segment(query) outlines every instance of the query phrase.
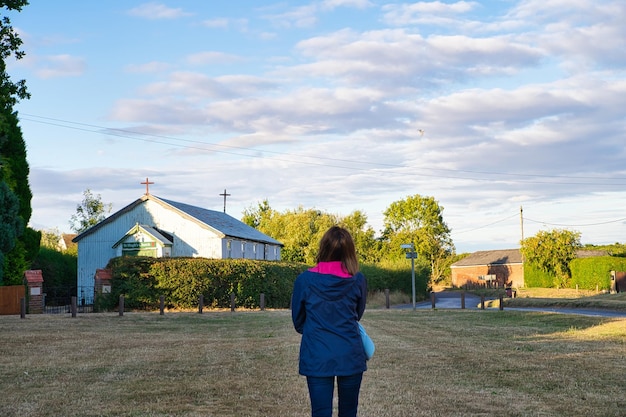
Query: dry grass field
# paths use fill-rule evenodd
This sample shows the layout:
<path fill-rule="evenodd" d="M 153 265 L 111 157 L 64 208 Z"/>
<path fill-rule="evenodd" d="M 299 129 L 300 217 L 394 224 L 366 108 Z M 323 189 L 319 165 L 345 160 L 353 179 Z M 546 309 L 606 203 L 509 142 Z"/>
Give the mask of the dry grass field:
<path fill-rule="evenodd" d="M 238 416 L 309 416 L 309 407 L 305 379 L 297 374 L 299 335 L 292 330 L 289 311 L 266 311 L 206 312 L 202 313 L 126 313 L 121 318 L 117 313 L 69 315 L 0 316 L 0 417 L 47 416 Z M 360 415 L 364 417 L 383 416 L 626 416 L 626 320 L 570 315 L 490 310 L 375 310 L 365 312 L 363 322 L 378 347 L 365 375 L 361 396 Z"/>

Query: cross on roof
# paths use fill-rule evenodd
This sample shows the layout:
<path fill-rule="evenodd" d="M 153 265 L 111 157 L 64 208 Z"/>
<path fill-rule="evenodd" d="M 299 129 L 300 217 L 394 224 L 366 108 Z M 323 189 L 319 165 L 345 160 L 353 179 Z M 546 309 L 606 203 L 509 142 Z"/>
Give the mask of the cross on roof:
<path fill-rule="evenodd" d="M 225 197 L 224 198 L 224 213 L 226 213 L 226 200 L 227 196 L 229 196 L 232 194 L 227 194 L 226 191 L 226 189 L 224 189 L 224 192 L 218 195 Z"/>
<path fill-rule="evenodd" d="M 146 195 L 149 195 L 149 186 L 150 184 L 154 184 L 154 182 L 150 182 L 148 179 L 148 177 L 147 176 L 145 182 L 143 182 L 139 183 L 146 186 Z"/>

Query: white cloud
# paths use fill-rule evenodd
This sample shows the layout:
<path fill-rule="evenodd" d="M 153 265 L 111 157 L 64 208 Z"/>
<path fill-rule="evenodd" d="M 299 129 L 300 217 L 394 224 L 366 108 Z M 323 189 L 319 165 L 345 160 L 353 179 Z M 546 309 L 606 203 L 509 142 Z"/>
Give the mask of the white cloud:
<path fill-rule="evenodd" d="M 87 66 L 84 58 L 72 56 L 67 54 L 61 54 L 63 55 L 47 56 L 36 60 L 37 64 L 35 71 L 38 77 L 46 79 L 64 77 L 77 77 L 83 75 Z"/>
<path fill-rule="evenodd" d="M 168 19 L 175 19 L 183 17 L 191 16 L 194 14 L 186 12 L 181 8 L 171 8 L 159 3 L 151 2 L 149 3 L 145 3 L 129 10 L 128 14 L 132 16 L 153 20 Z"/>
<path fill-rule="evenodd" d="M 228 29 L 233 28 L 239 31 L 244 33 L 248 31 L 248 27 L 249 19 L 241 18 L 236 19 L 228 18 L 214 18 L 205 20 L 201 24 L 205 27 L 213 29 Z"/>
<path fill-rule="evenodd" d="M 308 5 L 293 7 L 285 11 L 265 11 L 260 16 L 261 18 L 270 22 L 277 28 L 306 28 L 314 26 L 318 21 L 317 13 L 318 9 L 313 3 Z"/>
<path fill-rule="evenodd" d="M 242 57 L 235 55 L 221 52 L 213 51 L 206 51 L 202 52 L 198 52 L 187 56 L 186 61 L 193 65 L 220 64 L 228 64 L 243 61 Z"/>
<path fill-rule="evenodd" d="M 166 71 L 172 69 L 172 64 L 166 62 L 152 61 L 147 63 L 141 64 L 130 64 L 125 67 L 125 70 L 130 73 L 157 73 Z"/>
<path fill-rule="evenodd" d="M 381 9 L 385 12 L 384 17 L 385 22 L 391 25 L 397 26 L 401 26 L 419 23 L 437 23 L 438 20 L 447 21 L 446 17 L 467 13 L 477 7 L 479 3 L 462 1 L 451 3 L 445 3 L 438 1 L 430 1 L 428 2 L 420 2 L 405 4 L 392 4 L 384 5 Z"/>
<path fill-rule="evenodd" d="M 208 19 L 203 21 L 202 24 L 207 27 L 212 28 L 225 28 L 229 27 L 231 21 L 227 18 L 214 18 L 212 19 Z"/>
<path fill-rule="evenodd" d="M 325 10 L 332 10 L 338 7 L 345 7 L 361 9 L 368 8 L 374 6 L 372 2 L 368 0 L 323 0 L 321 4 L 321 8 Z"/>

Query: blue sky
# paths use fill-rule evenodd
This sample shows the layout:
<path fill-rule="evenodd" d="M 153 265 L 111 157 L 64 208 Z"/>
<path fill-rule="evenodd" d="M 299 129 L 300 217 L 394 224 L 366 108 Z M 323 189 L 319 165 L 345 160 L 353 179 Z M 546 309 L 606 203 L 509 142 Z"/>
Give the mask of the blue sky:
<path fill-rule="evenodd" d="M 523 231 L 526 238 L 540 230 L 563 229 L 581 231 L 583 243 L 601 244 L 626 241 L 626 25 L 626 4 L 621 0 L 539 0 L 389 2 L 376 0 L 268 1 L 207 2 L 203 1 L 33 1 L 20 12 L 8 14 L 24 42 L 25 59 L 8 64 L 13 79 L 26 78 L 32 97 L 16 106 L 28 152 L 33 211 L 31 227 L 70 232 L 69 221 L 87 188 L 118 210 L 143 195 L 145 177 L 154 182 L 149 191 L 156 196 L 222 211 L 224 189 L 228 191 L 227 212 L 237 218 L 266 198 L 275 210 L 312 208 L 343 215 L 361 209 L 376 232 L 383 228 L 383 211 L 393 202 L 415 194 L 434 197 L 442 207 L 458 252 L 517 247 Z"/>

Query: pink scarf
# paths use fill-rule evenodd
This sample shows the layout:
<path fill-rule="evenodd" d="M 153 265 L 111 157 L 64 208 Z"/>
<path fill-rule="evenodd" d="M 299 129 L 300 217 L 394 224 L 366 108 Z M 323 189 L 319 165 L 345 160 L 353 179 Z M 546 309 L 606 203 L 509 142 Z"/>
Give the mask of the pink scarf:
<path fill-rule="evenodd" d="M 309 269 L 309 271 L 322 274 L 327 274 L 337 276 L 343 278 L 349 278 L 353 276 L 347 272 L 343 267 L 341 261 L 331 261 L 329 262 L 320 262 L 314 267 Z"/>

